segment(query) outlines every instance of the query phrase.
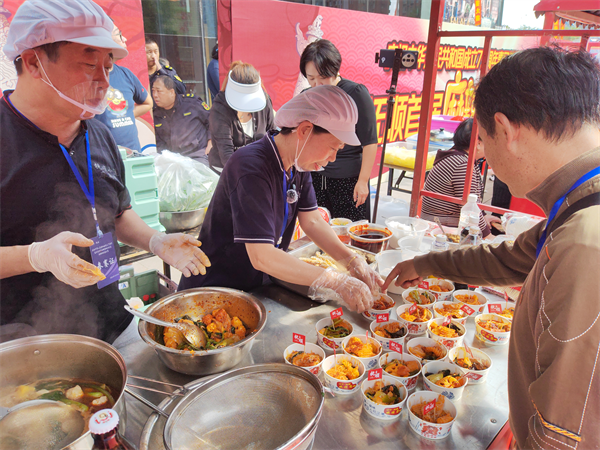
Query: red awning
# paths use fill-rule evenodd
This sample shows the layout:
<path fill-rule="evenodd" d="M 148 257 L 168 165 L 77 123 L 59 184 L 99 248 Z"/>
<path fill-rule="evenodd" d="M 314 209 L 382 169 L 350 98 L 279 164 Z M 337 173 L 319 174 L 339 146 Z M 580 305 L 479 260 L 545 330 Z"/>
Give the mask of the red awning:
<path fill-rule="evenodd" d="M 600 26 L 600 12 L 598 0 L 542 0 L 534 6 L 534 11 L 537 17 L 551 11 L 558 18 L 586 26 Z"/>

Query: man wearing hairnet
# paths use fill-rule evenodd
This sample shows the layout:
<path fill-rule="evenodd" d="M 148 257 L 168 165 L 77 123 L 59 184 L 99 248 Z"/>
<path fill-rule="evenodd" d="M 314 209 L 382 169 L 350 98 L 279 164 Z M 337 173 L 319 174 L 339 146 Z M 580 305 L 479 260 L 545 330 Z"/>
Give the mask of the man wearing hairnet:
<path fill-rule="evenodd" d="M 276 116 L 275 123 L 282 131 L 267 133 L 263 138 L 236 151 L 225 166 L 212 200 L 208 208 L 200 236 L 205 244 L 203 248 L 212 263 L 206 273 L 181 280 L 180 288 L 185 289 L 198 286 L 224 286 L 248 291 L 261 285 L 266 274 L 287 282 L 310 287 L 308 295 L 316 301 L 337 300 L 345 302 L 351 310 L 362 312 L 370 308 L 383 280 L 366 263 L 363 259 L 343 244 L 317 210 L 317 204 L 310 173 L 318 170 L 336 159 L 337 152 L 347 144 L 358 144 L 355 128 L 358 114 L 355 102 L 340 88 L 332 86 L 319 86 L 300 94 L 281 107 Z M 338 270 L 313 266 L 286 253 L 294 231 L 296 217 L 307 236 L 338 262 Z"/>
<path fill-rule="evenodd" d="M 116 145 L 108 129 L 92 117 L 104 111 L 113 58 L 123 58 L 128 52 L 112 40 L 113 23 L 100 7 L 89 0 L 27 0 L 17 11 L 11 24 L 4 52 L 15 64 L 19 79 L 15 91 L 5 91 L 0 103 L 0 147 L 1 151 L 0 180 L 1 226 L 0 269 L 1 324 L 24 323 L 33 327 L 37 333 L 70 333 L 88 335 L 112 342 L 127 328 L 132 318 L 123 308 L 125 302 L 117 287 L 119 247 L 117 240 L 154 253 L 189 276 L 203 272 L 210 263 L 199 247 L 200 242 L 183 234 L 166 235 L 149 228 L 131 208 L 129 195 L 124 183 L 124 168 Z"/>

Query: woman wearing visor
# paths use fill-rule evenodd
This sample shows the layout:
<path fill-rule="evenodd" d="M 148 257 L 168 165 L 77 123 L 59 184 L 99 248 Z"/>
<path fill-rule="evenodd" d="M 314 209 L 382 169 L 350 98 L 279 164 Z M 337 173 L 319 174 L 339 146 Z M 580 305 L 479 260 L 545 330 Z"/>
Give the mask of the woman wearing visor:
<path fill-rule="evenodd" d="M 350 309 L 362 312 L 370 307 L 382 281 L 378 275 L 359 257 L 343 244 L 318 212 L 310 172 L 317 171 L 336 159 L 337 152 L 347 144 L 358 144 L 355 128 L 358 114 L 355 102 L 339 88 L 332 86 L 318 86 L 297 96 L 281 107 L 274 122 L 282 131 L 268 133 L 261 139 L 240 149 L 232 155 L 223 171 L 207 213 L 200 235 L 204 243 L 202 248 L 212 263 L 205 275 L 181 279 L 180 290 L 201 286 L 222 286 L 245 290 L 250 290 L 261 285 L 267 274 L 287 282 L 310 286 L 309 295 L 314 300 L 336 299 L 345 302 Z M 348 272 L 343 273 L 310 265 L 286 253 L 297 217 L 304 231 L 317 245 L 340 263 Z"/>
<path fill-rule="evenodd" d="M 274 128 L 272 103 L 262 86 L 258 71 L 252 65 L 235 60 L 231 65 L 228 77 L 223 84 L 222 90 L 215 96 L 210 113 L 209 125 L 213 146 L 209 154 L 209 165 L 216 171 L 220 173 L 231 156 L 237 149 L 262 138 L 266 133 Z"/>

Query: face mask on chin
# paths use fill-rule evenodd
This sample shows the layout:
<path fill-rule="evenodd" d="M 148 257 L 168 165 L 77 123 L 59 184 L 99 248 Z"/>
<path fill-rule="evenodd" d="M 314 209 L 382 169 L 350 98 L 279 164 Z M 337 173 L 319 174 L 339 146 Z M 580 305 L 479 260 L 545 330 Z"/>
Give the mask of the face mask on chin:
<path fill-rule="evenodd" d="M 296 155 L 294 161 L 294 168 L 295 168 L 297 172 L 306 172 L 310 171 L 303 168 L 299 165 L 299 158 L 307 143 L 312 133 L 313 129 L 312 127 L 311 129 L 308 136 L 301 149 L 298 152 L 299 143 L 299 139 L 298 137 L 296 148 Z M 318 168 L 320 169 L 314 171 L 320 171 L 324 170 L 323 166 Z"/>

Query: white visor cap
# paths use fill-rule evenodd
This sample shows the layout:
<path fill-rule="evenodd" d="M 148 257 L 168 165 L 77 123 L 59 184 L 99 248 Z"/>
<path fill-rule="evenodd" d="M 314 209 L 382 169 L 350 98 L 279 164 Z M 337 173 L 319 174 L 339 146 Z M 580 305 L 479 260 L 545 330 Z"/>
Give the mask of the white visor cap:
<path fill-rule="evenodd" d="M 262 88 L 260 77 L 258 82 L 253 84 L 244 84 L 234 81 L 231 77 L 231 71 L 228 75 L 228 80 L 225 91 L 225 97 L 228 104 L 231 108 L 237 111 L 251 113 L 260 111 L 264 109 L 266 105 L 266 96 Z"/>
<path fill-rule="evenodd" d="M 357 146 L 362 145 L 355 132 L 358 116 L 357 106 L 352 98 L 337 86 L 321 85 L 309 89 L 291 99 L 278 110 L 275 119 L 275 126 L 282 128 L 294 128 L 304 121 L 308 121 L 326 130 L 344 143 L 350 145 Z"/>
<path fill-rule="evenodd" d="M 128 55 L 127 50 L 115 42 L 112 38 L 114 24 L 107 14 L 96 4 L 89 0 L 27 0 L 18 9 L 10 24 L 7 40 L 3 48 L 5 54 L 10 60 L 14 60 L 26 50 L 46 44 L 64 41 L 101 48 L 110 49 L 116 59 L 122 59 Z"/>

